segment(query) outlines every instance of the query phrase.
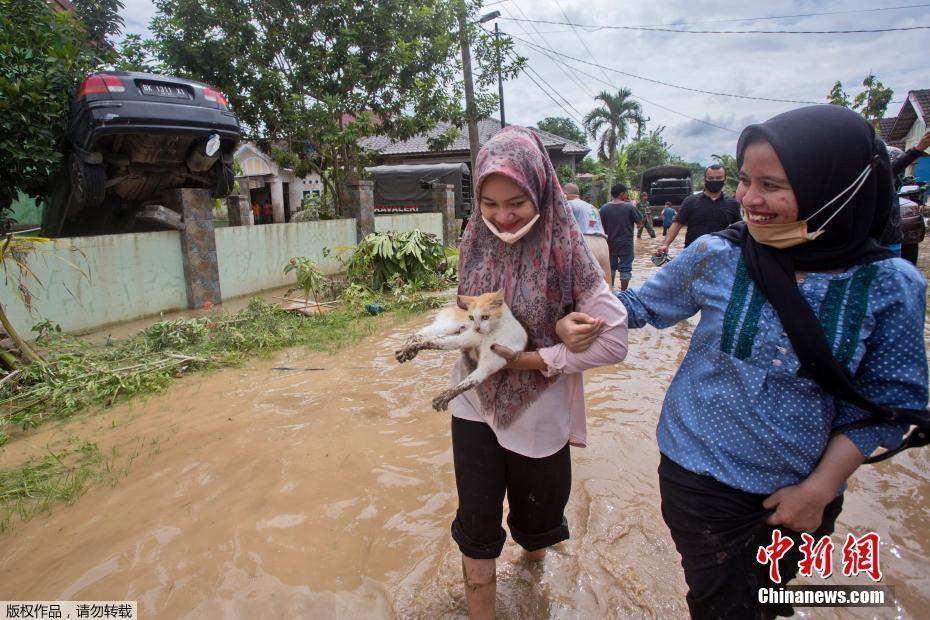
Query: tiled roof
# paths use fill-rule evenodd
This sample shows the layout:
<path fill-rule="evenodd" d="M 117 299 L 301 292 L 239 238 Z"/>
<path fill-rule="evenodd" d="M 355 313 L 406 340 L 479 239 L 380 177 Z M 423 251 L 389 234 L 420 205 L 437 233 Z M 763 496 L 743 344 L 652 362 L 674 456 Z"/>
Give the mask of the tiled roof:
<path fill-rule="evenodd" d="M 405 155 L 430 153 L 428 142 L 430 138 L 437 137 L 451 128 L 450 123 L 441 123 L 429 132 L 415 136 L 407 140 L 394 142 L 383 136 L 374 136 L 360 140 L 361 146 L 370 150 L 376 151 L 383 155 Z M 569 154 L 585 155 L 590 151 L 586 146 L 550 133 L 532 128 L 540 137 L 545 147 L 549 150 L 557 150 Z M 492 118 L 478 121 L 479 145 L 483 145 L 500 130 L 500 121 Z M 455 141 L 445 149 L 434 153 L 468 152 L 469 146 L 468 127 L 460 127 Z"/>
<path fill-rule="evenodd" d="M 916 100 L 921 109 L 923 115 L 923 119 L 926 124 L 930 125 L 930 89 L 924 89 L 911 91 L 909 92 Z"/>
<path fill-rule="evenodd" d="M 879 120 L 879 133 L 881 137 L 886 138 L 889 136 L 894 126 L 897 117 L 887 117 Z"/>
<path fill-rule="evenodd" d="M 893 127 L 886 136 L 883 134 L 887 141 L 899 141 L 904 139 L 916 119 L 918 114 L 920 114 L 925 124 L 930 125 L 930 89 L 922 89 L 909 91 L 908 96 L 898 114 Z"/>

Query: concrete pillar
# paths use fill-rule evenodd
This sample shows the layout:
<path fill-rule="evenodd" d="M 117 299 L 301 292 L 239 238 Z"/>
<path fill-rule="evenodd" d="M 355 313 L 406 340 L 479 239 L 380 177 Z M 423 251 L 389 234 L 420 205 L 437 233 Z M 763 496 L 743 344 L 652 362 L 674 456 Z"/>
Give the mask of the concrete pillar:
<path fill-rule="evenodd" d="M 285 223 L 284 210 L 283 187 L 283 182 L 279 180 L 275 180 L 270 183 L 270 190 L 273 213 L 273 223 Z"/>
<path fill-rule="evenodd" d="M 455 246 L 457 241 L 456 228 L 454 192 L 454 186 L 450 184 L 433 184 L 432 193 L 432 201 L 436 208 L 442 215 L 443 244 L 447 246 Z"/>
<path fill-rule="evenodd" d="M 295 179 L 289 184 L 289 198 L 290 212 L 292 216 L 301 210 L 303 195 L 303 183 L 301 179 Z"/>
<path fill-rule="evenodd" d="M 249 226 L 254 224 L 252 211 L 250 202 L 248 197 L 243 195 L 231 195 L 226 198 L 229 226 Z"/>
<path fill-rule="evenodd" d="M 212 205 L 212 199 L 207 189 L 173 189 L 163 192 L 162 199 L 167 207 L 181 214 L 183 218 L 183 227 L 181 234 L 183 263 L 189 308 L 194 309 L 203 308 L 207 303 L 215 305 L 220 304 L 222 300 L 218 267 Z"/>
<path fill-rule="evenodd" d="M 374 221 L 374 181 L 366 180 L 360 180 L 346 185 L 343 194 L 345 214 L 349 217 L 356 219 L 357 243 L 375 230 Z"/>

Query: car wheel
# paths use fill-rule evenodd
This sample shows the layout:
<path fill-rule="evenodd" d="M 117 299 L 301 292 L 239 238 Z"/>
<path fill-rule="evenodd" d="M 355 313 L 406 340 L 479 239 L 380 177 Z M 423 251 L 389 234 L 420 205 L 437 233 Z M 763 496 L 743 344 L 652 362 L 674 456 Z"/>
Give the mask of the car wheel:
<path fill-rule="evenodd" d="M 80 159 L 76 153 L 69 153 L 68 164 L 73 198 L 79 207 L 93 207 L 98 206 L 103 202 L 106 191 L 106 176 L 105 167 L 100 164 L 89 164 Z"/>
<path fill-rule="evenodd" d="M 232 193 L 235 181 L 235 174 L 232 166 L 219 161 L 214 165 L 214 173 L 215 181 L 212 193 L 212 198 L 223 198 Z"/>

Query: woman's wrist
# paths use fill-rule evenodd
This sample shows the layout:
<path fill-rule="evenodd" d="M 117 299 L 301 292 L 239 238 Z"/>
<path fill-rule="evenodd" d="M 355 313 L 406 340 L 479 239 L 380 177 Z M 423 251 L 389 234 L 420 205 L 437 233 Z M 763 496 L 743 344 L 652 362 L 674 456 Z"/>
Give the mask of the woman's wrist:
<path fill-rule="evenodd" d="M 547 370 L 547 365 L 543 359 L 537 351 L 526 351 L 522 352 L 516 352 L 512 359 L 508 359 L 507 368 L 515 370 Z"/>

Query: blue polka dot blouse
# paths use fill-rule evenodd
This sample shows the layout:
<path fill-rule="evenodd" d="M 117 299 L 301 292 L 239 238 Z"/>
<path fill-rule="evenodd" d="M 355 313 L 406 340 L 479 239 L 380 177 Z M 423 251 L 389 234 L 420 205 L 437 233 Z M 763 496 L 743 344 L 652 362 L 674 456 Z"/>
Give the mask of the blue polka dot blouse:
<path fill-rule="evenodd" d="M 652 325 L 661 329 L 701 312 L 687 353 L 666 394 L 657 431 L 659 451 L 688 470 L 712 476 L 720 482 L 751 493 L 769 494 L 780 488 L 799 483 L 814 470 L 834 426 L 868 416 L 864 411 L 829 396 L 811 380 L 797 376 L 798 360 L 774 310 L 749 278 L 739 247 L 719 237 L 707 235 L 692 244 L 640 288 L 616 294 L 628 309 L 630 328 Z M 838 361 L 851 372 L 855 383 L 863 394 L 879 403 L 906 408 L 925 408 L 928 398 L 928 371 L 923 330 L 926 300 L 926 280 L 909 262 L 894 258 L 852 268 L 842 274 L 809 273 L 799 285 L 802 295 L 815 311 Z M 880 424 L 846 433 L 866 456 L 880 446 L 893 447 L 900 443 L 903 427 Z"/>

